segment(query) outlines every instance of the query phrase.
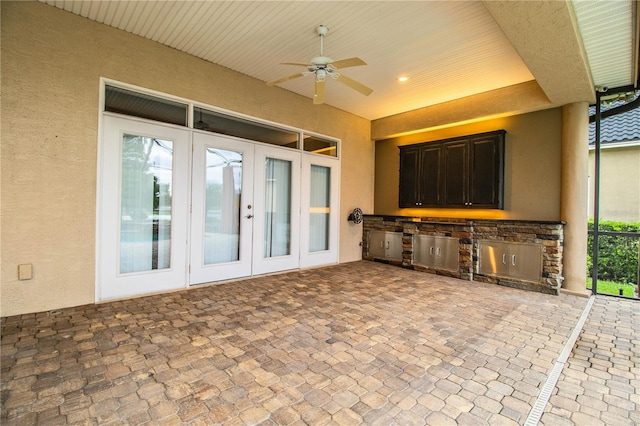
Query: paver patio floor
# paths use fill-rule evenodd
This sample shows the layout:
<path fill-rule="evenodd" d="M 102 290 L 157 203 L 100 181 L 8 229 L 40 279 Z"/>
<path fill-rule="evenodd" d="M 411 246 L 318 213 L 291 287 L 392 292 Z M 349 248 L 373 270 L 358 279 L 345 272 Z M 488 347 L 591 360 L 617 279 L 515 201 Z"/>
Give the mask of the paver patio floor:
<path fill-rule="evenodd" d="M 2 318 L 1 424 L 247 424 L 298 425 L 523 424 L 589 300 L 570 296 L 552 296 L 417 272 L 372 262 L 362 261 L 317 269 L 300 271 L 193 288 L 183 291 L 42 313 Z M 629 423 L 637 422 L 639 379 L 638 303 L 623 300 L 621 315 L 633 315 L 635 330 L 622 317 L 617 324 L 588 323 L 542 418 L 542 423 L 581 422 L 573 414 L 599 397 L 600 408 L 616 407 L 614 414 Z M 608 418 L 592 410 L 583 414 L 606 423 Z M 603 346 L 593 342 L 606 333 L 610 338 Z M 602 377 L 602 368 L 621 374 Z M 626 335 L 616 337 L 617 326 L 624 327 Z M 609 365 L 598 362 L 609 353 Z M 597 301 L 591 314 L 601 309 Z M 599 379 L 587 385 L 593 374 Z M 574 398 L 577 408 L 566 400 Z"/>
<path fill-rule="evenodd" d="M 541 419 L 541 423 L 549 426 L 562 425 L 606 425 L 627 426 L 640 425 L 640 302 L 604 296 L 597 296 L 586 323 L 560 376 L 558 383 Z"/>

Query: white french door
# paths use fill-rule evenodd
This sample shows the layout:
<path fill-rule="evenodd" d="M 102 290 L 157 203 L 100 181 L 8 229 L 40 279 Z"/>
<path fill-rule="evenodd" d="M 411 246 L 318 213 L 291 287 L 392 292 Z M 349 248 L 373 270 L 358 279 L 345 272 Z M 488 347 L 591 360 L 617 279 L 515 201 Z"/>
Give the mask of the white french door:
<path fill-rule="evenodd" d="M 278 148 L 262 145 L 255 145 L 255 168 L 254 201 L 257 208 L 254 214 L 253 275 L 299 268 L 300 189 L 300 164 L 301 156 L 300 152 L 282 148 Z"/>
<path fill-rule="evenodd" d="M 300 153 L 291 150 L 260 145 L 224 136 L 194 133 L 193 160 L 191 233 L 190 284 L 198 284 L 298 268 L 299 264 L 299 230 L 300 188 Z"/>
<path fill-rule="evenodd" d="M 337 262 L 338 242 L 338 191 L 339 163 L 336 159 L 214 134 L 196 132 L 169 126 L 105 115 L 101 145 L 98 205 L 97 278 L 96 299 L 103 300 L 164 291 L 199 284 Z"/>
<path fill-rule="evenodd" d="M 196 284 L 248 276 L 252 275 L 253 192 L 254 144 L 222 136 L 194 133 L 193 144 L 192 199 L 191 229 L 190 284 Z"/>
<path fill-rule="evenodd" d="M 103 123 L 103 138 L 101 146 L 98 204 L 98 250 L 96 298 L 102 300 L 175 289 L 184 287 L 187 266 L 185 254 L 187 238 L 189 180 L 189 132 L 182 129 L 109 116 L 105 116 Z"/>
<path fill-rule="evenodd" d="M 310 267 L 338 263 L 339 179 L 339 160 L 333 157 L 305 154 L 302 160 L 302 187 L 305 188 L 301 197 L 300 254 L 300 267 Z"/>

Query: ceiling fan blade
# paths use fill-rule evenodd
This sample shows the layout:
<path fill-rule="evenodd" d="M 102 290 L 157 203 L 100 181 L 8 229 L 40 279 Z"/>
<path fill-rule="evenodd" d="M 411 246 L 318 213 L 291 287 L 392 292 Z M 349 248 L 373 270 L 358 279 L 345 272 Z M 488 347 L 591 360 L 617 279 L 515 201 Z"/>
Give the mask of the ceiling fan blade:
<path fill-rule="evenodd" d="M 316 79 L 315 84 L 315 88 L 314 93 L 313 104 L 322 104 L 324 103 L 325 83 L 324 81 L 317 81 Z"/>
<path fill-rule="evenodd" d="M 297 74 L 290 75 L 286 77 L 268 82 L 267 83 L 268 86 L 273 86 L 281 83 L 287 81 L 297 78 L 305 76 L 305 74 L 301 73 L 295 73 Z"/>
<path fill-rule="evenodd" d="M 348 77 L 341 73 L 337 79 L 337 80 L 342 83 L 361 93 L 366 96 L 372 93 L 373 90 L 362 84 Z"/>
<path fill-rule="evenodd" d="M 280 65 L 288 65 L 301 66 L 308 67 L 309 65 L 310 64 L 302 63 L 286 62 L 288 63 L 280 63 Z"/>
<path fill-rule="evenodd" d="M 350 67 L 357 66 L 367 65 L 367 63 L 361 59 L 356 57 L 352 58 L 351 58 L 339 60 L 332 63 L 333 66 L 339 69 L 344 68 Z"/>

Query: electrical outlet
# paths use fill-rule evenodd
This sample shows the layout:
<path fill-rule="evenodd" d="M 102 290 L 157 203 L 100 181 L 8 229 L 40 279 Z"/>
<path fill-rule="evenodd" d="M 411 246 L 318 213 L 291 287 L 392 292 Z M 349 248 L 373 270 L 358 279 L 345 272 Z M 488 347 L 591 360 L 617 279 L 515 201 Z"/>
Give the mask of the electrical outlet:
<path fill-rule="evenodd" d="M 30 264 L 22 264 L 18 265 L 18 280 L 22 281 L 27 280 L 31 280 L 33 276 L 33 271 L 32 264 L 28 263 Z"/>

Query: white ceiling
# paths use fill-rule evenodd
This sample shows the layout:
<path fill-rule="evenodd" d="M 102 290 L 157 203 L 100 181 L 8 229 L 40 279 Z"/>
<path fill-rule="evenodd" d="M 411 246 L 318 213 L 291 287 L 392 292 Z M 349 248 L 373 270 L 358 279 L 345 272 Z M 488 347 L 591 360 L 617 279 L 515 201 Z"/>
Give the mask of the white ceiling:
<path fill-rule="evenodd" d="M 619 87 L 627 85 L 634 81 L 634 69 L 630 65 L 638 61 L 637 54 L 638 50 L 636 38 L 638 29 L 633 29 L 634 9 L 634 2 L 626 1 L 575 1 L 574 5 L 577 21 L 579 26 L 595 84 L 610 87 Z"/>
<path fill-rule="evenodd" d="M 371 120 L 539 79 L 531 73 L 531 57 L 496 14 L 496 5 L 473 1 L 108 1 L 40 0 L 46 3 L 85 17 L 158 42 L 266 82 L 305 70 L 282 62 L 307 62 L 319 53 L 319 39 L 314 29 L 321 24 L 330 28 L 324 46 L 324 54 L 335 60 L 353 57 L 361 57 L 369 65 L 344 69 L 344 74 L 372 88 L 374 93 L 367 97 L 336 81 L 329 80 L 326 85 L 325 103 Z M 634 34 L 632 1 L 577 1 L 577 16 L 591 70 L 594 83 L 612 86 L 631 84 L 637 59 Z M 310 98 L 314 95 L 312 75 L 281 83 L 280 87 Z M 404 84 L 396 80 L 401 76 L 410 77 Z"/>

